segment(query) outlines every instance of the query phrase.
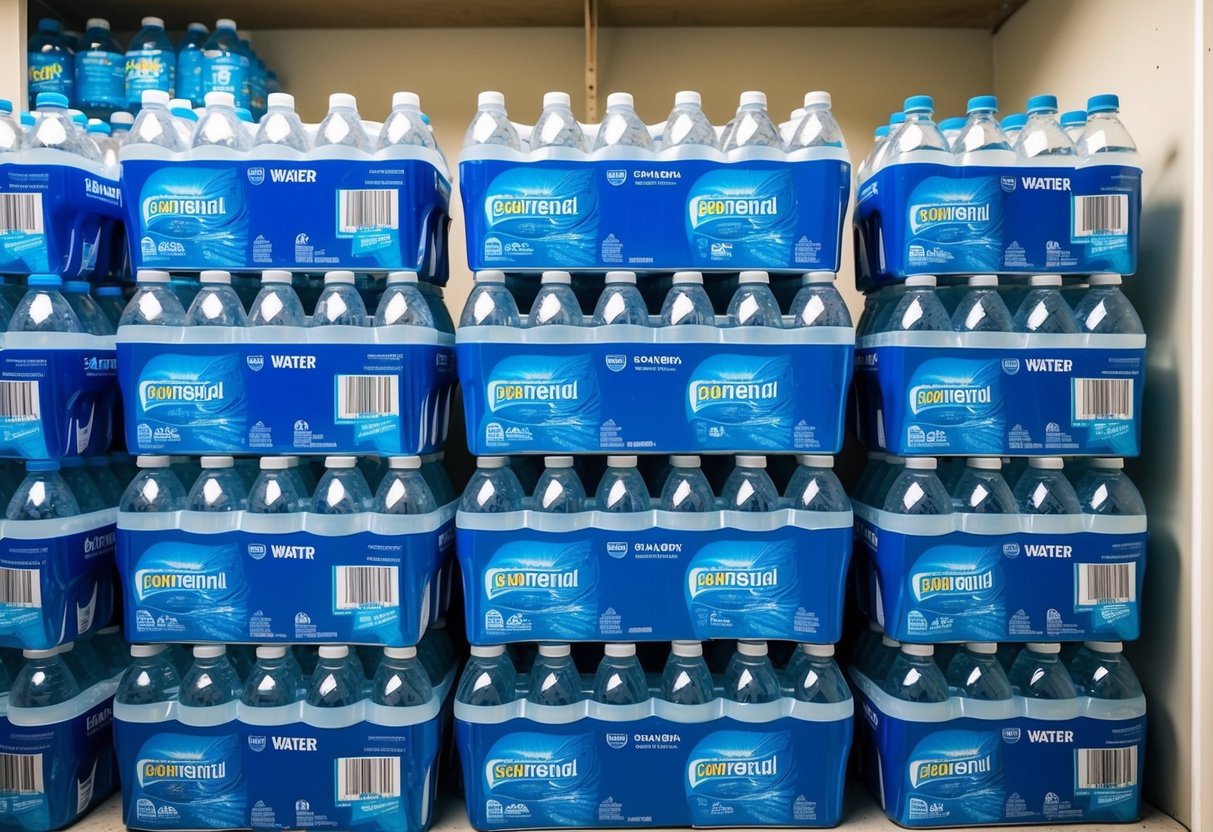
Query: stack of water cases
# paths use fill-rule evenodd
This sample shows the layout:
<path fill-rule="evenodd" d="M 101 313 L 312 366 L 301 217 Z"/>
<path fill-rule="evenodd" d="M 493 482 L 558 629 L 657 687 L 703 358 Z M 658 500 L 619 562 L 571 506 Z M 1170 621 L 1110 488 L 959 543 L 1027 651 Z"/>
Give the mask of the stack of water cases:
<path fill-rule="evenodd" d="M 563 93 L 548 93 L 539 122 L 529 129 L 509 122 L 500 93 L 484 93 L 466 139 L 461 168 L 472 265 L 544 270 L 541 275 L 479 270 L 456 335 L 469 445 L 478 462 L 455 519 L 471 658 L 457 690 L 455 712 L 469 819 L 479 829 L 623 826 L 828 826 L 838 823 L 854 703 L 834 659 L 854 516 L 834 472 L 855 333 L 835 285 L 837 223 L 846 202 L 849 166 L 826 93 L 808 95 L 808 112 L 788 126 L 788 144 L 767 115 L 762 93 L 745 92 L 736 118 L 721 131 L 707 121 L 694 92 L 681 92 L 666 123 L 646 128 L 626 94 L 612 94 L 602 125 L 579 125 Z M 799 269 L 802 263 L 831 270 L 785 276 L 757 270 L 716 274 L 671 269 L 701 266 Z M 796 223 L 829 214 L 828 227 L 809 232 Z M 618 264 L 665 272 L 604 271 Z"/>
<path fill-rule="evenodd" d="M 1102 94 L 1059 122 L 1055 97 L 1042 95 L 999 125 L 994 97 L 971 98 L 968 115 L 944 134 L 932 119 L 931 98 L 915 95 L 878 135 L 876 148 L 860 170 L 860 204 L 856 220 L 861 288 L 868 290 L 856 357 L 859 434 L 875 449 L 853 495 L 860 554 L 860 605 L 871 621 L 852 660 L 851 678 L 861 700 L 861 768 L 891 819 L 908 826 L 1134 820 L 1139 812 L 1146 707 L 1141 687 L 1121 652 L 1121 642 L 1138 638 L 1146 537 L 1146 508 L 1122 460 L 1139 452 L 1145 338 L 1140 319 L 1120 289 L 1122 275 L 1134 271 L 1141 178 L 1133 142 L 1117 117 L 1117 97 Z M 981 274 L 936 279 L 928 270 Z M 1035 272 L 1026 280 L 1005 273 Z"/>
<path fill-rule="evenodd" d="M 140 470 L 124 494 L 118 517 L 119 568 L 127 634 L 135 644 L 135 667 L 117 693 L 115 740 L 124 789 L 124 823 L 139 829 L 214 829 L 331 826 L 344 829 L 424 830 L 431 821 L 438 760 L 456 661 L 442 622 L 449 596 L 455 491 L 443 468 L 441 452 L 454 380 L 454 334 L 438 288 L 409 270 L 374 276 L 336 270 L 320 274 L 203 272 L 185 276 L 144 269 L 120 322 L 118 355 L 127 440 Z M 313 139 L 277 100 L 261 123 L 269 154 L 296 140 L 320 147 L 365 148 L 366 133 L 347 97 L 334 96 L 335 106 Z M 222 94 L 215 94 L 192 134 L 196 149 L 247 136 Z M 127 148 L 137 148 L 182 126 L 156 102 L 149 92 Z M 383 129 L 434 142 L 411 96 Z M 403 199 L 388 202 L 403 222 L 413 222 L 416 206 Z M 302 220 L 309 209 L 305 198 L 282 217 Z M 165 644 L 193 644 L 192 656 Z M 315 189 L 296 176 L 301 194 Z"/>

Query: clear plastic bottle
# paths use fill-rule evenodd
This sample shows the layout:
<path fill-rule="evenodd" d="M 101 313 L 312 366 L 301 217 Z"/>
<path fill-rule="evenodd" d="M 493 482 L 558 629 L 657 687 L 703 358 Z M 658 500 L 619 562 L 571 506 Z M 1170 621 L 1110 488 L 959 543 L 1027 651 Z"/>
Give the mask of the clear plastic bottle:
<path fill-rule="evenodd" d="M 111 139 L 111 129 L 109 125 L 99 120 L 90 120 L 87 131 L 88 136 L 99 150 L 101 163 L 106 167 L 116 167 L 119 163 L 118 153 L 120 149 L 120 145 Z M 7 145 L 12 138 L 19 138 L 19 132 L 14 124 L 12 133 L 7 132 L 2 112 L 3 104 L 0 101 L 0 152 L 13 149 Z"/>
<path fill-rule="evenodd" d="M 8 520 L 39 520 L 71 517 L 81 513 L 79 503 L 60 473 L 60 463 L 55 461 L 30 460 L 25 463 L 26 475 L 7 506 L 6 516 Z"/>
<path fill-rule="evenodd" d="M 259 462 L 260 472 L 249 490 L 248 511 L 255 514 L 283 514 L 305 511 L 309 502 L 306 495 L 299 491 L 299 481 L 291 470 L 290 461 L 288 457 L 262 457 Z"/>
<path fill-rule="evenodd" d="M 704 281 L 702 273 L 685 271 L 674 273 L 672 281 L 672 285 L 663 302 L 661 313 L 661 322 L 663 326 L 686 325 L 698 325 L 715 326 L 715 315 L 712 303 L 703 286 Z"/>
<path fill-rule="evenodd" d="M 187 498 L 187 509 L 192 511 L 219 512 L 241 511 L 248 509 L 248 495 L 245 485 L 234 466 L 234 459 L 230 456 L 202 456 L 200 462 L 202 470 L 193 484 Z"/>
<path fill-rule="evenodd" d="M 702 643 L 695 641 L 672 641 L 671 651 L 662 673 L 662 698 L 672 704 L 685 705 L 702 705 L 715 699 L 715 688 L 711 673 L 703 657 Z"/>
<path fill-rule="evenodd" d="M 701 512 L 714 511 L 716 507 L 716 499 L 711 486 L 702 470 L 700 457 L 691 455 L 672 455 L 669 460 L 671 467 L 663 487 L 659 506 L 661 510 L 679 512 Z"/>
<path fill-rule="evenodd" d="M 935 291 L 936 279 L 934 275 L 915 275 L 905 279 L 906 291 L 902 294 L 885 323 L 885 331 L 896 332 L 903 331 L 948 331 L 952 329 L 951 319 Z"/>
<path fill-rule="evenodd" d="M 202 89 L 203 97 L 212 92 L 221 92 L 232 96 L 233 106 L 248 107 L 250 102 L 250 61 L 241 44 L 235 21 L 228 19 L 218 19 L 215 28 L 203 46 Z"/>
<path fill-rule="evenodd" d="M 111 33 L 109 22 L 102 18 L 90 18 L 75 54 L 75 101 L 78 107 L 90 116 L 107 117 L 111 112 L 126 107 L 126 62 L 124 54 Z"/>
<path fill-rule="evenodd" d="M 998 291 L 998 279 L 996 275 L 974 275 L 969 277 L 967 283 L 969 290 L 961 300 L 951 318 L 952 329 L 958 332 L 1015 332 L 1015 324 L 1010 312 Z"/>
<path fill-rule="evenodd" d="M 556 147 L 569 148 L 582 151 L 588 151 L 588 144 L 585 136 L 571 109 L 571 100 L 569 94 L 564 92 L 546 92 L 543 98 L 543 109 L 530 134 L 529 147 L 532 151 L 548 147 Z"/>
<path fill-rule="evenodd" d="M 168 272 L 155 270 L 139 270 L 136 275 L 136 289 L 119 320 L 119 326 L 138 325 L 180 326 L 185 323 L 185 312 L 180 302 L 169 288 L 171 278 Z"/>
<path fill-rule="evenodd" d="M 236 702 L 242 695 L 242 686 L 238 675 L 228 656 L 225 645 L 206 644 L 193 646 L 193 663 L 181 680 L 178 699 L 181 705 L 192 707 L 214 707 Z"/>
<path fill-rule="evenodd" d="M 388 471 L 380 482 L 376 492 L 372 509 L 375 513 L 398 515 L 416 515 L 427 514 L 436 510 L 438 505 L 433 493 L 421 472 L 422 461 L 418 456 L 393 456 L 388 461 Z"/>
<path fill-rule="evenodd" d="M 45 650 L 22 650 L 24 663 L 14 679 L 8 694 L 9 707 L 28 708 L 48 707 L 68 702 L 81 693 L 81 686 L 63 660 L 57 647 Z"/>
<path fill-rule="evenodd" d="M 605 115 L 600 125 L 593 144 L 593 150 L 609 147 L 631 147 L 652 151 L 654 147 L 650 133 L 635 111 L 633 96 L 628 93 L 616 92 L 608 95 Z"/>
<path fill-rule="evenodd" d="M 766 471 L 767 460 L 765 456 L 749 455 L 738 455 L 735 460 L 735 467 L 726 481 L 721 494 L 721 505 L 726 510 L 749 512 L 765 512 L 772 511 L 780 507 L 780 498 L 777 490 Z"/>
<path fill-rule="evenodd" d="M 210 147 L 225 147 L 240 151 L 251 150 L 252 142 L 248 132 L 238 117 L 236 109 L 236 100 L 230 92 L 222 91 L 210 91 L 205 94 L 205 111 L 194 129 L 191 144 L 193 148 Z"/>
<path fill-rule="evenodd" d="M 881 125 L 874 130 L 872 147 L 869 153 L 856 169 L 856 183 L 864 183 L 874 172 L 874 167 L 888 141 L 890 129 L 888 125 Z"/>
<path fill-rule="evenodd" d="M 768 657 L 767 643 L 762 641 L 739 640 L 736 646 L 736 651 L 730 659 L 722 681 L 724 696 L 734 702 L 755 704 L 773 702 L 780 698 L 781 692 L 778 678 Z"/>
<path fill-rule="evenodd" d="M 834 457 L 826 455 L 797 455 L 798 465 L 785 490 L 785 497 L 792 508 L 801 510 L 831 512 L 851 510 L 851 503 L 845 489 L 833 470 Z"/>
<path fill-rule="evenodd" d="M 1075 145 L 1080 155 L 1085 154 L 1085 147 L 1081 141 L 1087 119 L 1087 114 L 1085 110 L 1064 111 L 1059 118 L 1059 125 Z"/>
<path fill-rule="evenodd" d="M 1124 471 L 1124 462 L 1122 458 L 1096 457 L 1089 460 L 1089 466 L 1074 488 L 1083 513 L 1103 515 L 1146 515 L 1146 507 L 1140 492 Z"/>
<path fill-rule="evenodd" d="M 129 512 L 169 512 L 185 509 L 187 496 L 184 486 L 170 467 L 170 457 L 142 455 L 136 460 L 140 471 L 127 487 L 123 493 L 119 503 L 119 510 Z"/>
<path fill-rule="evenodd" d="M 1038 95 L 1030 98 L 1027 103 L 1027 120 L 1015 143 L 1015 150 L 1021 160 L 1031 159 L 1043 156 L 1075 156 L 1077 151 L 1074 144 L 1057 121 L 1058 109 L 1056 95 Z"/>
<path fill-rule="evenodd" d="M 166 34 L 163 20 L 158 17 L 144 17 L 141 22 L 141 28 L 131 41 L 125 57 L 125 89 L 127 106 L 133 109 L 139 107 L 143 91 L 150 89 L 161 90 L 172 94 L 176 87 L 176 54 L 173 44 Z"/>
<path fill-rule="evenodd" d="M 767 111 L 767 101 L 765 93 L 758 91 L 746 91 L 741 93 L 737 112 L 734 118 L 726 128 L 722 141 L 722 149 L 727 152 L 735 149 L 749 147 L 764 147 L 782 149 L 783 142 Z"/>
<path fill-rule="evenodd" d="M 316 303 L 314 311 L 308 325 L 313 327 L 332 325 L 361 326 L 367 325 L 368 317 L 365 305 L 355 286 L 355 276 L 353 271 L 328 271 L 324 277 L 324 287 Z"/>
<path fill-rule="evenodd" d="M 513 664 L 503 645 L 478 646 L 470 645 L 470 657 L 464 668 L 456 693 L 456 700 L 461 703 L 476 706 L 496 706 L 509 703 L 517 699 L 517 675 Z"/>
<path fill-rule="evenodd" d="M 966 119 L 962 117 L 953 117 L 944 119 L 938 122 L 938 126 L 941 133 L 947 142 L 950 149 L 953 154 L 960 152 L 960 141 Z"/>
<path fill-rule="evenodd" d="M 685 90 L 676 92 L 674 106 L 667 118 L 661 141 L 661 150 L 679 146 L 689 145 L 719 148 L 718 138 L 715 129 L 703 111 L 701 97 L 698 92 Z"/>
<path fill-rule="evenodd" d="M 1130 334 L 1143 334 L 1144 330 L 1140 317 L 1128 299 L 1121 291 L 1122 277 L 1117 274 L 1092 274 L 1089 279 L 1089 287 L 1080 300 L 1074 311 L 1080 332 L 1089 333 Z"/>
<path fill-rule="evenodd" d="M 972 97 L 967 104 L 967 117 L 956 141 L 952 147 L 953 154 L 961 157 L 962 163 L 989 165 L 1013 165 L 1016 158 L 1011 144 L 997 121 L 998 106 L 996 97 L 991 95 Z"/>
<path fill-rule="evenodd" d="M 1137 149 L 1134 141 L 1119 118 L 1119 97 L 1113 94 L 1099 94 L 1088 99 L 1086 123 L 1078 143 L 1082 154 L 1086 156 L 1093 156 L 1103 153 L 1136 153 Z"/>
<path fill-rule="evenodd" d="M 77 138 L 77 133 L 67 109 L 69 100 L 64 95 L 57 93 L 39 93 L 37 99 L 37 120 L 29 136 L 28 147 L 56 149 L 79 156 L 83 152 Z"/>
<path fill-rule="evenodd" d="M 1001 473 L 1002 463 L 999 457 L 969 457 L 966 463 L 966 469 L 952 490 L 952 494 L 955 510 L 962 513 L 993 514 L 1018 514 L 1017 502 Z"/>
<path fill-rule="evenodd" d="M 1027 121 L 1027 117 L 1026 113 L 1013 113 L 1003 117 L 1000 126 L 1009 143 L 1014 147 Z"/>
<path fill-rule="evenodd" d="M 76 138 L 79 154 L 90 161 L 101 162 L 102 157 L 100 147 L 87 131 L 87 117 L 82 113 L 75 111 L 69 111 L 72 115 L 72 120 L 76 133 Z"/>
<path fill-rule="evenodd" d="M 899 161 L 904 155 L 915 152 L 947 154 L 951 152 L 947 141 L 933 120 L 934 106 L 932 96 L 917 95 L 904 99 L 904 120 L 890 136 L 889 147 L 885 155 L 884 163 L 893 163 Z"/>
<path fill-rule="evenodd" d="M 845 148 L 845 142 L 842 131 L 831 110 L 831 95 L 824 91 L 812 91 L 804 95 L 804 114 L 787 145 L 788 152 L 810 147 L 830 147 Z"/>
<path fill-rule="evenodd" d="M 1021 696 L 1033 699 L 1058 700 L 1073 699 L 1078 695 L 1069 673 L 1060 658 L 1060 645 L 1055 643 L 1027 643 L 1015 659 L 1008 674 L 1009 680 L 1015 692 Z"/>
<path fill-rule="evenodd" d="M 609 643 L 604 646 L 604 655 L 598 666 L 595 677 L 593 692 L 593 699 L 598 702 L 615 705 L 632 705 L 648 700 L 650 696 L 645 675 L 636 654 L 636 645 L 632 643 Z"/>
<path fill-rule="evenodd" d="M 802 280 L 802 286 L 794 298 L 790 310 L 793 327 L 827 326 L 852 327 L 852 320 L 846 304 L 835 285 L 836 273 L 827 271 L 816 271 L 805 274 Z"/>
<path fill-rule="evenodd" d="M 761 326 L 779 328 L 783 326 L 782 317 L 778 303 L 770 289 L 768 273 L 761 271 L 742 271 L 739 276 L 739 285 L 730 301 L 727 312 L 729 326 Z"/>
<path fill-rule="evenodd" d="M 1077 693 L 1097 699 L 1119 701 L 1135 699 L 1144 695 L 1139 681 L 1124 655 L 1121 642 L 1108 642 L 1086 641 L 1069 662 L 1069 673 Z"/>
<path fill-rule="evenodd" d="M 24 131 L 16 119 L 12 116 L 13 108 L 12 102 L 6 99 L 0 99 L 0 153 L 9 152 L 20 150 L 25 140 L 25 135 Z"/>
<path fill-rule="evenodd" d="M 782 673 L 782 687 L 790 691 L 796 700 L 812 703 L 826 704 L 848 701 L 851 697 L 848 685 L 834 658 L 835 650 L 834 645 L 825 645 L 801 643 Z"/>
<path fill-rule="evenodd" d="M 582 699 L 581 680 L 572 659 L 569 644 L 539 644 L 538 653 L 530 670 L 530 684 L 526 699 L 534 704 L 555 706 L 574 704 Z"/>
<path fill-rule="evenodd" d="M 940 515 L 953 513 L 952 500 L 936 474 L 937 462 L 936 458 L 924 457 L 920 458 L 909 458 L 904 461 L 904 469 L 897 473 L 884 499 L 883 509 L 888 512 L 905 515 Z"/>
<path fill-rule="evenodd" d="M 479 145 L 498 145 L 521 151 L 521 142 L 516 129 L 509 119 L 506 111 L 504 94 L 496 91 L 486 91 L 479 94 L 477 111 L 465 134 L 463 147 Z"/>
<path fill-rule="evenodd" d="M 52 332 L 79 333 L 84 331 L 79 319 L 61 292 L 63 281 L 58 275 L 34 274 L 27 279 L 27 291 L 9 320 L 8 332 Z"/>
<path fill-rule="evenodd" d="M 385 290 L 380 299 L 373 321 L 375 326 L 391 326 L 396 325 L 415 326 L 433 329 L 435 325 L 434 317 L 418 285 L 418 276 L 416 272 L 408 271 L 395 271 L 388 274 Z"/>
<path fill-rule="evenodd" d="M 352 705 L 362 699 L 366 680 L 356 668 L 348 646 L 342 645 L 321 645 L 318 651 L 318 661 L 311 675 L 306 696 L 306 703 L 315 707 L 332 708 Z"/>
<path fill-rule="evenodd" d="M 256 648 L 256 661 L 244 684 L 241 700 L 245 706 L 262 708 L 287 706 L 299 701 L 302 685 L 298 664 L 285 645 L 261 645 Z"/>
<path fill-rule="evenodd" d="M 103 510 L 110 507 L 97 484 L 89 475 L 85 469 L 84 460 L 79 457 L 65 457 L 60 462 L 60 474 L 75 498 L 82 514 Z"/>
<path fill-rule="evenodd" d="M 376 142 L 376 150 L 392 146 L 419 146 L 437 150 L 433 134 L 423 119 L 418 94 L 402 90 L 392 95 L 392 110 L 382 127 Z"/>
<path fill-rule="evenodd" d="M 651 509 L 650 496 L 643 478 L 636 467 L 638 462 L 637 457 L 633 455 L 613 455 L 607 457 L 607 469 L 600 480 L 595 498 L 598 511 L 627 513 L 647 511 Z"/>
<path fill-rule="evenodd" d="M 1079 329 L 1074 313 L 1061 294 L 1062 277 L 1058 275 L 1032 275 L 1029 279 L 1030 290 L 1023 298 L 1014 316 L 1017 331 L 1044 334 L 1078 333 Z"/>
<path fill-rule="evenodd" d="M 582 326 L 584 322 L 579 303 L 571 287 L 571 273 L 560 271 L 543 271 L 541 278 L 541 284 L 530 311 L 527 325 L 531 327 L 549 325 Z"/>
<path fill-rule="evenodd" d="M 169 659 L 167 645 L 160 644 L 148 645 L 135 644 L 130 647 L 130 662 L 118 686 L 115 696 L 115 703 L 127 705 L 149 705 L 174 701 L 179 697 L 180 677 L 177 670 Z"/>
<path fill-rule="evenodd" d="M 112 137 L 120 147 L 127 142 L 134 122 L 134 115 L 123 111 L 119 111 L 112 114 L 109 119 Z"/>
<path fill-rule="evenodd" d="M 1028 460 L 1028 467 L 1015 484 L 1013 493 L 1022 513 L 1051 515 L 1058 514 L 1080 514 L 1082 509 L 1074 489 L 1064 474 L 1064 461 L 1059 457 L 1035 457 Z"/>
<path fill-rule="evenodd" d="M 572 456 L 549 456 L 544 458 L 545 470 L 539 479 L 534 491 L 535 508 L 539 511 L 554 513 L 575 513 L 584 510 L 586 495 L 584 488 L 573 466 L 574 461 Z"/>
<path fill-rule="evenodd" d="M 232 287 L 232 277 L 229 272 L 220 270 L 206 270 L 201 272 L 199 280 L 201 286 L 185 315 L 185 326 L 207 326 L 246 327 L 248 323 L 244 308 L 238 295 Z"/>
<path fill-rule="evenodd" d="M 392 707 L 415 707 L 427 704 L 434 698 L 430 679 L 417 657 L 417 647 L 405 647 L 386 647 L 371 684 L 371 701 L 375 704 Z"/>
<path fill-rule="evenodd" d="M 373 498 L 370 488 L 362 472 L 358 470 L 356 456 L 328 456 L 324 461 L 326 472 L 319 482 L 313 497 L 311 510 L 317 514 L 338 515 L 353 514 L 372 510 Z"/>
<path fill-rule="evenodd" d="M 293 277 L 291 272 L 284 270 L 266 270 L 261 273 L 261 287 L 250 308 L 248 319 L 248 326 L 305 326 L 307 318 L 301 300 L 292 285 Z"/>
<path fill-rule="evenodd" d="M 517 327 L 521 326 L 521 317 L 513 296 L 505 285 L 505 273 L 496 269 L 476 272 L 474 286 L 463 309 L 459 323 L 460 327 L 485 325 Z"/>
<path fill-rule="evenodd" d="M 1011 699 L 1013 693 L 1007 676 L 997 657 L 997 645 L 993 643 L 981 643 L 973 642 L 967 644 L 955 654 L 947 667 L 946 678 L 948 685 L 957 695 L 976 700 L 987 701 L 999 701 Z"/>
<path fill-rule="evenodd" d="M 286 93 L 273 93 L 268 95 L 268 106 L 266 115 L 261 121 L 253 140 L 253 146 L 274 145 L 286 147 L 302 152 L 307 152 L 310 148 L 310 143 L 301 120 L 296 112 L 294 96 Z"/>
<path fill-rule="evenodd" d="M 470 479 L 461 500 L 460 510 L 467 512 L 484 513 L 496 513 L 522 510 L 523 490 L 516 476 L 509 466 L 508 457 L 478 457 L 477 468 Z"/>
<path fill-rule="evenodd" d="M 114 330 L 90 293 L 90 285 L 87 281 L 79 280 L 72 280 L 63 282 L 63 296 L 75 313 L 85 333 L 100 336 L 114 336 Z"/>
<path fill-rule="evenodd" d="M 903 643 L 892 663 L 884 680 L 884 690 L 891 695 L 904 701 L 919 703 L 939 703 L 947 701 L 949 695 L 947 681 L 934 660 L 934 649 L 932 645 L 909 644 Z"/>
<path fill-rule="evenodd" d="M 59 94 L 70 100 L 74 94 L 74 54 L 63 35 L 62 27 L 58 20 L 50 17 L 39 19 L 36 30 L 27 44 L 29 104 L 34 107 L 38 95 L 45 93 Z"/>
<path fill-rule="evenodd" d="M 620 271 L 611 271 L 606 274 L 604 288 L 598 300 L 592 319 L 591 325 L 596 326 L 626 324 L 644 326 L 649 326 L 648 312 L 644 299 L 636 285 L 637 277 L 634 272 Z"/>
<path fill-rule="evenodd" d="M 334 93 L 329 96 L 329 111 L 318 127 L 314 147 L 333 146 L 343 146 L 365 151 L 371 148 L 371 142 L 364 129 L 357 108 L 356 97 L 347 93 Z"/>
<path fill-rule="evenodd" d="M 204 91 L 203 86 L 203 48 L 209 38 L 209 29 L 204 23 L 192 22 L 188 24 L 186 33 L 177 49 L 176 94 L 180 97 L 189 100 L 192 106 L 200 106 L 203 102 Z"/>

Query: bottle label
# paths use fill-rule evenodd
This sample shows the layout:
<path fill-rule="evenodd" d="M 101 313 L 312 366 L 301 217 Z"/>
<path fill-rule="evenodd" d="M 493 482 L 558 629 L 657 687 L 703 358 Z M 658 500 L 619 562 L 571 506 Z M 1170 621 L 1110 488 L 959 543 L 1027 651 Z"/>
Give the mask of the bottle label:
<path fill-rule="evenodd" d="M 203 78 L 204 57 L 201 49 L 186 49 L 179 52 L 177 56 L 177 63 L 176 84 L 178 97 L 189 100 L 194 107 L 203 106 L 204 89 Z"/>
<path fill-rule="evenodd" d="M 136 112 L 142 103 L 142 93 L 146 90 L 161 90 L 174 97 L 176 61 L 173 52 L 156 49 L 142 49 L 127 52 L 125 61 L 125 83 L 127 106 Z"/>
<path fill-rule="evenodd" d="M 64 51 L 62 52 L 31 52 L 28 56 L 28 83 L 31 102 L 35 100 L 38 93 L 58 93 L 71 97 L 74 71 L 73 56 Z"/>
<path fill-rule="evenodd" d="M 123 54 L 94 50 L 77 53 L 75 59 L 77 104 L 82 108 L 104 111 L 124 109 L 127 105 L 125 85 L 126 77 L 126 62 Z"/>
<path fill-rule="evenodd" d="M 237 107 L 250 108 L 250 70 L 248 57 L 240 54 L 215 50 L 203 52 L 203 94 L 210 92 L 228 92 L 234 96 Z"/>

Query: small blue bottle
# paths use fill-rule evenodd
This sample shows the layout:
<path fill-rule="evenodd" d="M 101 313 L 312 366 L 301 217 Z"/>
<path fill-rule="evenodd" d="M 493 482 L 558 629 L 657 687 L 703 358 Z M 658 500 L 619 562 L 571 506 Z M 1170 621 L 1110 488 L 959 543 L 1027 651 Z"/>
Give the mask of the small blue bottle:
<path fill-rule="evenodd" d="M 80 694 L 82 689 L 79 683 L 61 657 L 58 647 L 45 650 L 23 650 L 24 664 L 13 680 L 8 696 L 8 706 L 20 708 L 38 708 L 55 706 L 68 702 Z"/>
<path fill-rule="evenodd" d="M 955 654 L 947 667 L 946 679 L 950 688 L 956 695 L 982 701 L 999 701 L 1011 699 L 1013 693 L 1007 676 L 997 657 L 997 645 L 993 643 L 973 643 L 967 644 Z"/>
<path fill-rule="evenodd" d="M 134 111 L 141 105 L 143 90 L 154 89 L 169 93 L 171 97 L 176 89 L 176 76 L 177 62 L 175 49 L 165 30 L 162 18 L 149 16 L 142 19 L 141 28 L 132 39 L 125 56 L 125 86 L 127 106 Z"/>
<path fill-rule="evenodd" d="M 999 457 L 969 457 L 966 463 L 966 467 L 952 491 L 953 502 L 955 510 L 962 513 L 995 514 L 1014 514 L 1019 512 L 1014 495 L 1001 473 L 1002 463 Z"/>
<path fill-rule="evenodd" d="M 791 691 L 793 697 L 799 701 L 824 704 L 848 701 L 851 697 L 848 685 L 834 658 L 835 646 L 801 643 L 783 672 L 782 683 L 783 688 Z"/>
<path fill-rule="evenodd" d="M 85 32 L 75 53 L 75 104 L 90 117 L 108 118 L 111 113 L 126 107 L 126 63 L 124 54 L 111 33 L 109 22 L 102 18 L 92 18 L 87 21 Z"/>
<path fill-rule="evenodd" d="M 202 88 L 203 96 L 212 92 L 223 92 L 232 95 L 235 106 L 248 108 L 250 100 L 250 61 L 241 44 L 235 21 L 228 19 L 218 19 L 213 32 L 203 45 Z"/>
<path fill-rule="evenodd" d="M 887 693 L 904 701 L 920 703 L 938 703 L 947 701 L 949 694 L 946 679 L 934 660 L 934 649 L 932 645 L 909 644 L 902 643 L 898 654 L 892 663 L 884 680 L 884 688 Z"/>

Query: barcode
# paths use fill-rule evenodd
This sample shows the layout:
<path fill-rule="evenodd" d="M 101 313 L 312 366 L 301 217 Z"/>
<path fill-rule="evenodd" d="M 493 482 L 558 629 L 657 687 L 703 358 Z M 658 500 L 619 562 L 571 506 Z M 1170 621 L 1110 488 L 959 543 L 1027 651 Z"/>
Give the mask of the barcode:
<path fill-rule="evenodd" d="M 1132 786 L 1137 783 L 1137 746 L 1127 746 L 1123 748 L 1107 749 L 1077 749 L 1077 781 L 1079 789 L 1110 788 L 1120 788 Z"/>
<path fill-rule="evenodd" d="M 337 566 L 336 571 L 336 605 L 338 610 L 354 609 L 371 606 L 380 606 L 389 607 L 398 605 L 398 568 L 394 566 L 389 567 L 371 566 Z"/>
<path fill-rule="evenodd" d="M 377 229 L 395 229 L 399 228 L 398 203 L 398 191 L 390 189 L 370 189 L 366 190 L 338 190 L 339 210 L 339 232 L 346 233 Z"/>
<path fill-rule="evenodd" d="M 96 761 L 93 766 L 88 776 L 82 781 L 78 781 L 77 786 L 77 814 L 83 813 L 89 806 L 92 803 L 96 770 Z"/>
<path fill-rule="evenodd" d="M 1074 416 L 1076 420 L 1108 419 L 1117 420 L 1132 420 L 1134 413 L 1133 380 L 1128 379 L 1075 378 L 1073 387 L 1074 405 Z"/>
<path fill-rule="evenodd" d="M 41 607 L 39 569 L 0 568 L 0 604 L 21 607 Z"/>
<path fill-rule="evenodd" d="M 337 419 L 348 420 L 362 418 L 369 416 L 394 416 L 399 414 L 399 377 L 394 375 L 341 375 L 337 377 L 338 390 Z"/>
<path fill-rule="evenodd" d="M 1124 563 L 1122 564 L 1078 564 L 1078 605 L 1083 606 L 1092 606 L 1105 603 L 1130 603 L 1136 601 L 1136 563 Z"/>
<path fill-rule="evenodd" d="M 0 792 L 37 793 L 44 793 L 43 778 L 43 754 L 16 754 L 2 753 L 0 757 Z"/>
<path fill-rule="evenodd" d="M 1125 193 L 1112 195 L 1084 196 L 1074 196 L 1074 237 L 1084 237 L 1099 235 L 1127 235 L 1128 197 Z"/>
<path fill-rule="evenodd" d="M 359 757 L 357 758 L 338 758 L 337 794 L 339 803 L 367 798 L 400 797 L 400 757 Z"/>
<path fill-rule="evenodd" d="M 0 194 L 0 232 L 15 231 L 37 234 L 43 234 L 42 195 L 37 193 L 23 194 Z"/>
<path fill-rule="evenodd" d="M 0 417 L 14 421 L 39 421 L 41 417 L 40 410 L 40 395 L 39 380 L 30 381 L 0 381 Z"/>

